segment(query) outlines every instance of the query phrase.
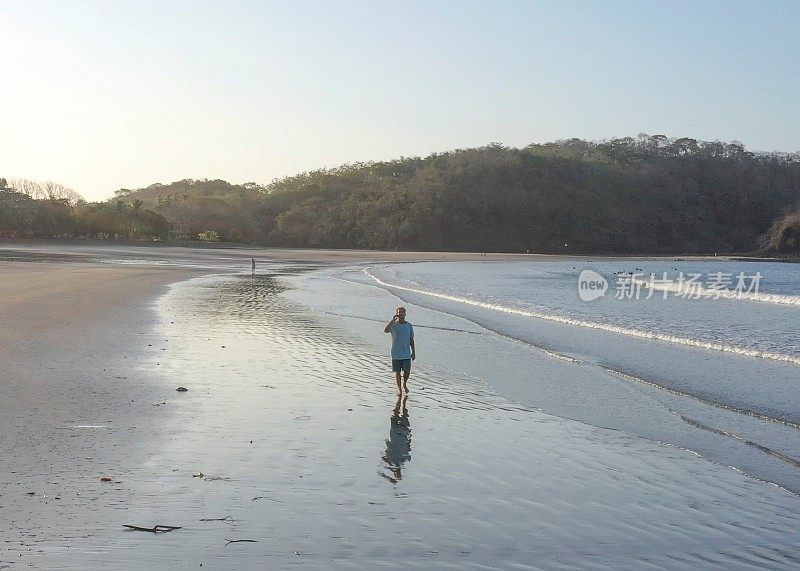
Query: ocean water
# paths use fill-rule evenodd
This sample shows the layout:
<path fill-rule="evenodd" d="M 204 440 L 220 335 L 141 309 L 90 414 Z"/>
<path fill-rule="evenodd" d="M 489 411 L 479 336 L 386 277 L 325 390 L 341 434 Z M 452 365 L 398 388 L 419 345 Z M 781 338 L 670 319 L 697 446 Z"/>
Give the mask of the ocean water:
<path fill-rule="evenodd" d="M 388 321 L 397 302 L 435 310 L 436 317 L 417 322 L 411 310 L 408 318 L 417 328 L 420 359 L 456 374 L 478 377 L 509 400 L 559 416 L 692 450 L 704 458 L 797 493 L 800 489 L 800 268 L 792 264 L 713 261 L 615 260 L 611 261 L 572 260 L 561 262 L 436 262 L 374 265 L 324 270 L 294 281 L 298 290 L 291 295 L 324 313 L 335 315 L 356 333 L 380 345 L 379 322 Z M 578 276 L 587 269 L 608 281 L 605 295 L 588 302 L 581 299 Z M 365 293 L 376 288 L 388 295 L 373 298 Z"/>

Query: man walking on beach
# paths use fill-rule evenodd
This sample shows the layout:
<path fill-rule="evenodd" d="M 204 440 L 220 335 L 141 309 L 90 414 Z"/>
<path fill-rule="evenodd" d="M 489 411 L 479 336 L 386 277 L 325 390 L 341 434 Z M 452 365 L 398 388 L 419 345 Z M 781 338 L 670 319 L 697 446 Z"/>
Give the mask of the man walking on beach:
<path fill-rule="evenodd" d="M 403 389 L 408 393 L 407 383 L 410 373 L 411 365 L 411 361 L 415 359 L 415 353 L 414 334 L 412 325 L 405 320 L 406 310 L 404 307 L 397 307 L 393 319 L 385 326 L 384 333 L 391 333 L 392 339 L 391 357 L 392 359 L 392 368 L 395 374 L 398 390 L 398 394 L 402 394 Z M 402 373 L 402 386 L 401 383 L 401 371 Z"/>

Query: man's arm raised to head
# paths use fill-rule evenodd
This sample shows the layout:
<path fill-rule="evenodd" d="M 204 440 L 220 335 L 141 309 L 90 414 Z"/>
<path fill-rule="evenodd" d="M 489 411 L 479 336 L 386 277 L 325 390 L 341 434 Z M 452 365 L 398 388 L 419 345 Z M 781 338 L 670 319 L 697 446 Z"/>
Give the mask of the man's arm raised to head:
<path fill-rule="evenodd" d="M 390 333 L 393 326 L 396 322 L 397 320 L 397 316 L 395 315 L 389 323 L 385 326 L 384 331 L 386 333 Z"/>

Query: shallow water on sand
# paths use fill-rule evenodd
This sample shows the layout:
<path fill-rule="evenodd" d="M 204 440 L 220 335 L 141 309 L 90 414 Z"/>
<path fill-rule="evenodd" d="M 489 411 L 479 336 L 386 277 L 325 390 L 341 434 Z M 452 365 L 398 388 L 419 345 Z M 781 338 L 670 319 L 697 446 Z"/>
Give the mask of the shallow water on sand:
<path fill-rule="evenodd" d="M 156 334 L 164 339 L 157 370 L 166 381 L 189 389 L 164 403 L 163 449 L 155 451 L 130 500 L 125 523 L 180 525 L 183 529 L 156 536 L 139 532 L 111 532 L 90 552 L 70 553 L 70 565 L 82 567 L 140 568 L 145 565 L 232 568 L 262 567 L 359 568 L 628 568 L 790 568 L 797 565 L 795 531 L 800 520 L 800 501 L 792 494 L 704 460 L 687 451 L 537 412 L 503 398 L 478 378 L 416 363 L 407 399 L 397 399 L 385 355 L 339 322 L 288 299 L 283 279 L 273 275 L 200 277 L 172 287 L 159 303 L 162 322 Z M 441 334 L 481 336 L 475 326 Z M 365 304 L 374 301 L 387 293 L 377 291 L 363 295 Z M 432 315 L 416 309 L 419 318 Z M 437 351 L 433 342 L 424 351 Z"/>
<path fill-rule="evenodd" d="M 437 352 L 426 360 L 447 370 L 464 371 L 486 380 L 504 396 L 524 406 L 690 449 L 706 458 L 800 493 L 800 392 L 797 357 L 800 322 L 800 266 L 785 264 L 714 262 L 677 263 L 616 260 L 591 265 L 611 277 L 613 267 L 642 267 L 659 274 L 675 264 L 686 274 L 711 275 L 716 270 L 732 275 L 760 273 L 763 277 L 758 299 L 684 299 L 676 296 L 614 300 L 613 283 L 608 297 L 589 303 L 579 300 L 577 262 L 433 262 L 330 269 L 299 279 L 296 300 L 309 302 L 321 311 L 340 315 L 342 322 L 374 340 L 381 321 L 400 302 L 436 310 L 423 318 L 409 317 L 427 341 L 437 345 Z M 471 329 L 471 336 L 441 329 Z M 528 375 L 531 370 L 548 371 L 545 375 Z"/>

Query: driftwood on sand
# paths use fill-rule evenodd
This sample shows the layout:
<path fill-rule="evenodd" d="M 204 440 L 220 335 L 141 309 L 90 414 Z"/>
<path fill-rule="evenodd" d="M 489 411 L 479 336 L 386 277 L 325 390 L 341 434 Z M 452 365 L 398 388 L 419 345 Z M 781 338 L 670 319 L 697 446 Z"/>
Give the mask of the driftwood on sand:
<path fill-rule="evenodd" d="M 132 525 L 127 524 L 123 524 L 123 527 L 133 530 L 150 532 L 155 533 L 162 533 L 171 531 L 181 529 L 181 526 L 156 525 L 151 528 Z"/>

